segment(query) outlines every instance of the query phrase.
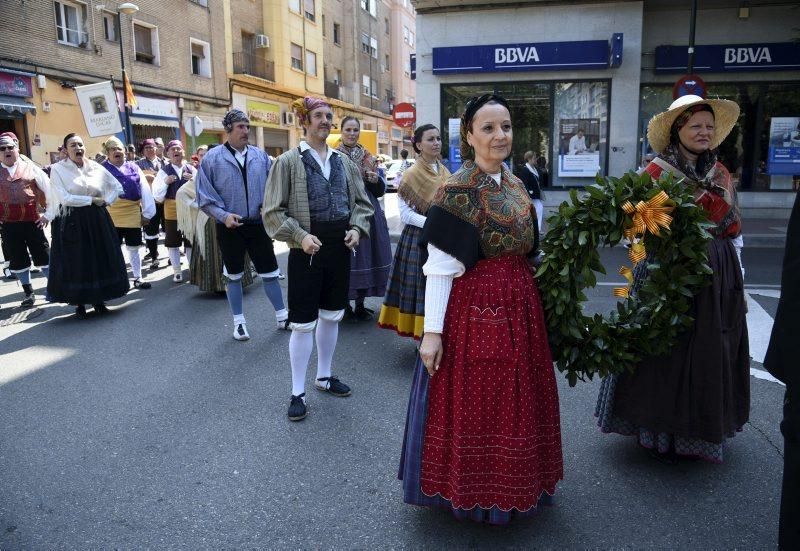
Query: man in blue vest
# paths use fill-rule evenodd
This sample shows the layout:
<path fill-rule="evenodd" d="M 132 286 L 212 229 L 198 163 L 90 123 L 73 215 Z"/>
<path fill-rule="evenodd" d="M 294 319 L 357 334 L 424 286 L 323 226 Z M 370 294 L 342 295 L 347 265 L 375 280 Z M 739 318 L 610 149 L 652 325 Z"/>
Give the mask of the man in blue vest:
<path fill-rule="evenodd" d="M 241 110 L 233 109 L 224 116 L 223 125 L 228 137 L 224 145 L 209 150 L 199 167 L 196 185 L 198 206 L 210 217 L 216 220 L 216 232 L 227 279 L 226 292 L 233 317 L 234 328 L 233 337 L 239 341 L 249 340 L 249 336 L 243 311 L 243 300 L 241 279 L 245 269 L 245 254 L 248 254 L 263 282 L 265 292 L 274 309 L 278 329 L 288 329 L 288 312 L 284 305 L 282 294 L 278 280 L 280 274 L 272 243 L 265 230 L 261 217 L 261 206 L 271 165 L 270 159 L 263 151 L 249 144 L 249 119 Z"/>

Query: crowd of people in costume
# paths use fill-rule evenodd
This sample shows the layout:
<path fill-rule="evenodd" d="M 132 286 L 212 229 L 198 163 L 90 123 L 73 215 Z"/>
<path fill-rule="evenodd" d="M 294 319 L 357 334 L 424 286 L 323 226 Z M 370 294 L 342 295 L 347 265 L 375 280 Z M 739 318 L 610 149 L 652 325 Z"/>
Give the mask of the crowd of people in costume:
<path fill-rule="evenodd" d="M 505 164 L 513 148 L 512 112 L 503 97 L 488 94 L 468 100 L 461 118 L 460 141 L 463 166 L 452 175 L 441 161 L 441 132 L 434 124 L 418 125 L 411 140 L 417 163 L 403 167 L 397 202 L 404 227 L 392 258 L 387 221 L 379 200 L 387 188 L 374 156 L 359 143 L 361 123 L 351 116 L 339 121 L 341 140 L 334 148 L 326 143 L 335 122 L 330 104 L 309 96 L 292 104 L 305 132 L 303 141 L 274 160 L 248 142 L 248 115 L 234 108 L 224 116 L 225 144 L 197 152 L 197 162 L 188 162 L 181 141 L 144 140 L 139 161 L 127 160 L 125 146 L 114 137 L 105 142 L 102 164 L 88 158 L 81 136 L 69 134 L 63 140 L 64 158 L 43 170 L 20 154 L 15 135 L 0 134 L 0 216 L 4 253 L 24 290 L 23 307 L 36 301 L 30 282 L 31 259 L 48 279 L 46 300 L 75 305 L 77 317 L 85 317 L 87 304 L 102 314 L 108 301 L 126 295 L 131 285 L 121 247 L 124 243 L 135 289 L 151 288 L 142 275 L 142 234 L 152 268 L 158 266 L 158 238 L 162 228 L 175 283 L 183 282 L 181 247 L 189 265 L 190 280 L 204 290 L 226 293 L 233 321 L 233 339 L 250 339 L 243 308 L 243 287 L 260 278 L 279 330 L 289 331 L 290 398 L 287 417 L 294 422 L 307 417 L 306 374 L 315 345 L 318 354 L 313 388 L 342 398 L 353 390 L 333 372 L 340 321 L 375 319 L 364 299 L 383 297 L 377 325 L 419 340 L 399 470 L 406 503 L 447 508 L 462 518 L 501 524 L 550 503 L 563 473 L 559 400 L 540 295 L 536 279 L 542 215 L 540 173 L 531 153 L 519 179 Z M 722 463 L 725 443 L 744 426 L 749 416 L 749 357 L 741 259 L 741 219 L 730 175 L 714 152 L 732 129 L 740 111 L 734 102 L 685 96 L 649 122 L 648 139 L 657 156 L 642 170 L 656 180 L 666 172 L 683 179 L 714 225 L 708 247 L 711 285 L 693 299 L 693 326 L 681 336 L 668 357 L 648 358 L 633 372 L 603 380 L 596 413 L 601 430 L 633 436 L 659 460 L 673 462 L 685 455 Z M 273 239 L 288 244 L 288 296 L 284 302 Z M 632 294 L 646 277 L 649 258 L 638 265 Z M 51 223 L 50 244 L 43 230 Z"/>

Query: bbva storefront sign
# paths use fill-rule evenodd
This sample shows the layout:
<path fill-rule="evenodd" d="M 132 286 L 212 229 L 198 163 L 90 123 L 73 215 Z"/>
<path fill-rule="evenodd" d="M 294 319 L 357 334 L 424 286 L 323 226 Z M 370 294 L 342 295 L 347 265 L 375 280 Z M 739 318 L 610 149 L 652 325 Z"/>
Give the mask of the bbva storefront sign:
<path fill-rule="evenodd" d="M 790 71 L 800 68 L 800 43 L 782 43 L 706 45 L 695 46 L 694 71 L 703 73 L 757 71 Z M 687 70 L 688 46 L 657 46 L 656 51 L 656 73 L 681 73 Z"/>
<path fill-rule="evenodd" d="M 521 71 L 571 70 L 615 67 L 621 65 L 623 37 L 622 33 L 613 34 L 611 41 L 603 40 L 487 45 L 433 48 L 433 74 L 439 74 Z"/>

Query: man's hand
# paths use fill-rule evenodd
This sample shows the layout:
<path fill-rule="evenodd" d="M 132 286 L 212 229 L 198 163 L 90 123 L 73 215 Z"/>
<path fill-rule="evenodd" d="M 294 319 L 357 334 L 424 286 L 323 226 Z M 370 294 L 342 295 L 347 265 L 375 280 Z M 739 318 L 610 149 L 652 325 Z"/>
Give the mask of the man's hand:
<path fill-rule="evenodd" d="M 356 228 L 351 228 L 350 230 L 346 231 L 344 240 L 345 244 L 348 248 L 352 250 L 358 245 L 360 237 L 360 231 Z"/>
<path fill-rule="evenodd" d="M 41 229 L 46 228 L 49 223 L 49 219 L 43 214 L 41 215 L 40 215 L 36 222 L 36 226 Z"/>
<path fill-rule="evenodd" d="M 312 255 L 319 251 L 322 245 L 321 241 L 315 236 L 309 233 L 303 239 L 301 243 L 303 250 L 306 254 Z"/>
<path fill-rule="evenodd" d="M 368 181 L 372 183 L 376 183 L 377 182 L 379 178 L 377 173 L 372 171 L 365 171 L 365 177 Z"/>
<path fill-rule="evenodd" d="M 236 214 L 230 213 L 225 219 L 224 225 L 228 228 L 233 229 L 242 225 L 240 221 L 242 216 Z"/>
<path fill-rule="evenodd" d="M 426 332 L 423 337 L 419 350 L 420 357 L 429 375 L 433 376 L 440 367 L 443 351 L 442 339 L 441 334 Z"/>
<path fill-rule="evenodd" d="M 165 180 L 167 184 L 170 184 L 176 181 L 177 179 L 178 178 L 174 175 L 169 175 Z"/>

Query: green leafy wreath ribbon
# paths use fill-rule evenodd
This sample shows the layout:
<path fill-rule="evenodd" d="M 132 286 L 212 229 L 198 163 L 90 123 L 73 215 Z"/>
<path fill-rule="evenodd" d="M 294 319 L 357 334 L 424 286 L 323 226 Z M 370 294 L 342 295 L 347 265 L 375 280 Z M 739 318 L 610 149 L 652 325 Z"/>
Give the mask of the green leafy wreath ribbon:
<path fill-rule="evenodd" d="M 547 219 L 549 230 L 543 244 L 544 259 L 536 274 L 543 304 L 551 349 L 558 369 L 565 374 L 570 386 L 597 374 L 602 377 L 633 370 L 643 358 L 668 353 L 679 334 L 691 326 L 693 320 L 689 314 L 694 295 L 710 282 L 707 246 L 712 237 L 707 230 L 711 227 L 704 210 L 695 203 L 692 189 L 668 174 L 655 183 L 649 175 L 631 172 L 620 178 L 598 176 L 595 183 L 585 188 L 586 193 L 579 197 L 577 190 L 570 190 L 570 201 L 561 203 L 556 214 Z M 597 247 L 618 245 L 624 237 L 630 244 L 629 254 L 634 265 L 647 257 L 647 276 L 634 294 L 628 292 L 634 275 L 627 266 L 619 269 L 630 285 L 614 292 L 621 300 L 607 318 L 600 314 L 586 316 L 581 305 L 587 300 L 584 289 L 596 286 L 596 272 L 605 273 Z"/>

